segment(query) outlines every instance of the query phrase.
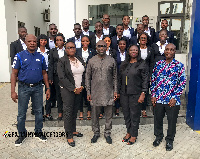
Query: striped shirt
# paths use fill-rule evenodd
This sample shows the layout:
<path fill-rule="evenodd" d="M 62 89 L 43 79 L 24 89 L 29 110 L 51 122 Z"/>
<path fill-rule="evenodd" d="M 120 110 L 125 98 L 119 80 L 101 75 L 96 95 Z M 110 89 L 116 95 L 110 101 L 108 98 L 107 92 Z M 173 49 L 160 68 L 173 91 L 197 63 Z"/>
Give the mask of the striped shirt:
<path fill-rule="evenodd" d="M 167 104 L 168 104 L 171 99 L 174 98 L 176 101 L 176 105 L 180 105 L 181 104 L 180 99 L 180 97 L 184 88 L 186 84 L 186 80 L 185 71 L 184 65 L 180 62 L 176 61 L 178 60 L 173 59 L 168 65 L 165 60 L 161 60 L 156 63 L 154 68 L 153 70 L 151 84 L 151 95 L 152 97 L 156 97 L 156 103 Z"/>

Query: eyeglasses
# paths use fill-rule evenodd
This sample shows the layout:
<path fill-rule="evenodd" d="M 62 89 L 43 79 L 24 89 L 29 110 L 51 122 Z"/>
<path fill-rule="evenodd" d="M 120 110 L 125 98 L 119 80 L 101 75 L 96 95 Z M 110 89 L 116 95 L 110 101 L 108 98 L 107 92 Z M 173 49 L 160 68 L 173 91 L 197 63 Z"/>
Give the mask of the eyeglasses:
<path fill-rule="evenodd" d="M 144 37 L 140 37 L 141 40 L 146 40 L 148 38 Z"/>
<path fill-rule="evenodd" d="M 97 45 L 98 48 L 102 48 L 100 47 L 106 48 L 108 46 L 104 45 Z"/>
<path fill-rule="evenodd" d="M 66 47 L 66 49 L 70 50 L 71 49 L 75 50 L 74 49 L 77 47 Z"/>

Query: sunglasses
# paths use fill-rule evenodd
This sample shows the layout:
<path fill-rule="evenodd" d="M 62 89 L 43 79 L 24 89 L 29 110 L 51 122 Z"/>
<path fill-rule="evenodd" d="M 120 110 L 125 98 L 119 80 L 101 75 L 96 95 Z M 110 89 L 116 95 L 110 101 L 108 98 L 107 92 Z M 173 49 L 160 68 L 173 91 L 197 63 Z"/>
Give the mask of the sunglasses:
<path fill-rule="evenodd" d="M 75 49 L 77 47 L 66 47 L 66 49 L 70 50 L 71 49 Z"/>
<path fill-rule="evenodd" d="M 104 45 L 97 45 L 98 48 L 102 48 L 100 47 L 106 48 L 108 46 Z"/>

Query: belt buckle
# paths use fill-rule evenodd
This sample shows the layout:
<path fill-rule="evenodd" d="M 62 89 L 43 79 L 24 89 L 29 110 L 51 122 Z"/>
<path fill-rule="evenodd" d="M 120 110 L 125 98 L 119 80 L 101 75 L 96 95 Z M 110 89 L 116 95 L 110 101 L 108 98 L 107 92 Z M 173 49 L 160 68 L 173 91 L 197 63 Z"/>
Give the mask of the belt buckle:
<path fill-rule="evenodd" d="M 33 87 L 34 85 L 35 84 L 30 84 L 30 87 Z"/>

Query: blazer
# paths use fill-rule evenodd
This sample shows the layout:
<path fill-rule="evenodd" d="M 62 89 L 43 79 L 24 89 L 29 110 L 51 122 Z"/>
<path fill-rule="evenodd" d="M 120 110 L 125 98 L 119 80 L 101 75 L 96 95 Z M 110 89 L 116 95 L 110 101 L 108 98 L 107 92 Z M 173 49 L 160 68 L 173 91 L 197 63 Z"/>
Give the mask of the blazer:
<path fill-rule="evenodd" d="M 129 45 L 137 45 L 137 36 L 132 36 L 129 42 Z"/>
<path fill-rule="evenodd" d="M 109 36 L 112 37 L 116 35 L 116 28 L 112 26 L 109 26 Z"/>
<path fill-rule="evenodd" d="M 116 35 L 112 37 L 111 40 L 111 48 L 116 50 L 117 51 L 118 50 L 118 46 L 117 35 Z M 129 44 L 129 38 L 124 36 L 122 37 L 126 39 L 126 50 L 128 48 Z"/>
<path fill-rule="evenodd" d="M 48 78 L 49 80 L 53 80 L 53 76 L 56 75 L 57 75 L 57 65 L 59 58 L 58 52 L 57 48 L 52 48 L 50 51 L 49 57 L 49 61 L 48 74 Z M 66 54 L 65 52 L 64 54 Z"/>
<path fill-rule="evenodd" d="M 66 53 L 63 57 L 58 60 L 58 62 L 57 67 L 58 67 L 57 71 L 59 79 L 59 83 L 60 87 L 64 87 L 65 88 L 71 92 L 73 92 L 76 87 L 75 86 L 75 82 L 71 68 L 70 62 L 68 57 Z M 82 81 L 81 86 L 85 87 L 85 70 L 82 76 Z M 85 65 L 85 64 L 82 58 L 81 57 L 76 55 L 76 57 L 83 65 L 84 67 Z"/>
<path fill-rule="evenodd" d="M 174 33 L 172 31 L 168 31 L 167 29 L 167 34 L 168 38 L 167 36 L 167 41 L 170 43 L 174 43 Z M 159 35 L 160 31 L 157 31 L 155 34 L 155 43 L 159 41 L 160 39 L 159 40 Z"/>
<path fill-rule="evenodd" d="M 152 54 L 153 58 L 152 56 L 153 60 L 153 63 L 152 70 L 150 70 L 151 75 L 153 70 L 153 69 L 156 63 L 157 62 L 161 60 L 164 60 L 165 58 L 164 52 L 161 56 L 160 50 L 159 52 L 159 47 L 155 42 L 154 45 L 153 43 L 151 47 L 152 49 Z"/>
<path fill-rule="evenodd" d="M 93 49 L 89 48 L 88 49 L 89 55 L 87 61 L 86 62 L 86 66 L 90 58 L 91 59 L 94 55 L 95 57 L 96 53 Z M 76 51 L 76 55 L 82 57 L 82 48 L 77 48 Z"/>
<path fill-rule="evenodd" d="M 23 51 L 23 47 L 21 43 L 20 39 L 17 40 L 13 42 L 11 42 L 10 46 L 10 50 L 11 64 L 11 66 L 14 60 L 15 55 L 20 52 Z"/>
<path fill-rule="evenodd" d="M 124 63 L 124 61 L 120 67 L 119 79 L 118 88 L 120 89 L 117 91 L 121 94 L 132 94 L 137 95 L 142 93 L 140 92 L 147 92 L 148 90 L 148 81 L 149 77 L 148 72 L 148 67 L 146 66 L 146 62 L 142 60 L 142 61 L 138 63 L 139 62 L 131 64 L 129 63 L 124 70 L 122 70 L 122 66 Z M 127 80 L 127 86 L 126 83 L 126 78 Z"/>
<path fill-rule="evenodd" d="M 149 26 L 150 31 L 150 35 L 151 35 L 149 43 L 149 47 L 150 46 L 154 43 L 155 43 L 155 29 L 150 27 Z"/>
<path fill-rule="evenodd" d="M 91 39 L 90 42 L 90 47 L 94 50 L 96 50 L 96 36 L 95 35 L 97 34 L 94 34 Z M 104 34 L 103 37 L 104 39 Z"/>

